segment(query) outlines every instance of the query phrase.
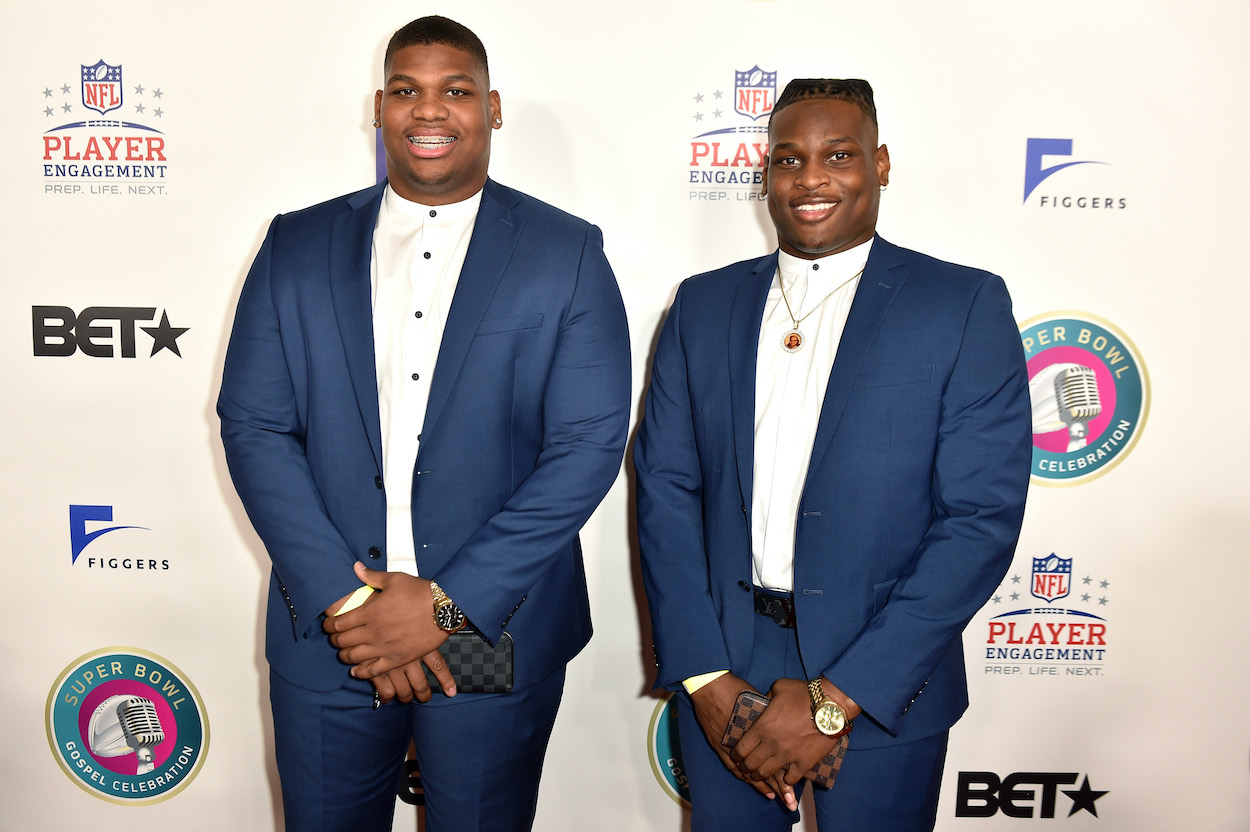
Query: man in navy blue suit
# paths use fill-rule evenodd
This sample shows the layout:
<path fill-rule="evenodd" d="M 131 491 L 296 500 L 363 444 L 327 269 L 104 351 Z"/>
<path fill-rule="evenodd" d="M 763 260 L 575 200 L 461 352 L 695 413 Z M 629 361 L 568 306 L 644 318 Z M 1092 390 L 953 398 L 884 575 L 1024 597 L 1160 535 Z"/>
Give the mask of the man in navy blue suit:
<path fill-rule="evenodd" d="M 807 772 L 849 734 L 849 749 L 833 788 L 814 792 L 819 829 L 921 831 L 933 828 L 949 730 L 968 704 L 960 633 L 1009 568 L 1022 521 L 1031 452 L 1028 387 L 1021 343 L 1002 279 L 893 246 L 875 234 L 879 203 L 890 174 L 889 150 L 878 142 L 872 87 L 860 80 L 797 80 L 786 86 L 771 116 L 764 188 L 780 251 L 688 279 L 678 291 L 661 333 L 634 457 L 644 581 L 654 630 L 658 685 L 678 692 L 678 724 L 696 831 L 788 829 Z M 735 700 L 742 691 L 766 691 L 770 704 L 730 752 L 720 743 Z"/>
<path fill-rule="evenodd" d="M 240 296 L 218 406 L 226 455 L 238 493 L 273 562 L 266 638 L 278 763 L 288 830 L 390 830 L 397 780 L 410 739 L 415 743 L 429 830 L 528 829 L 532 824 L 543 757 L 562 694 L 566 664 L 591 637 L 587 592 L 578 532 L 618 474 L 628 428 L 630 397 L 629 347 L 624 308 L 597 228 L 487 178 L 491 134 L 503 125 L 500 95 L 490 89 L 486 52 L 476 34 L 446 18 L 427 16 L 397 31 L 388 46 L 374 112 L 386 151 L 387 183 L 274 219 Z M 511 693 L 460 692 L 438 648 L 466 623 L 492 646 L 507 634 L 515 646 Z M 427 684 L 426 667 L 437 677 L 439 692 Z"/>

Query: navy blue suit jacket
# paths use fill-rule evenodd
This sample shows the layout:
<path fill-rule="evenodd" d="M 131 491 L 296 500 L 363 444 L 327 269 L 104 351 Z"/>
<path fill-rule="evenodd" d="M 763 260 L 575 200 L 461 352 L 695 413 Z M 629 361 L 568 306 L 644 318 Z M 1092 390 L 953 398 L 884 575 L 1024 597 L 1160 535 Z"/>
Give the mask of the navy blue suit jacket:
<path fill-rule="evenodd" d="M 856 749 L 896 744 L 935 734 L 953 725 L 968 703 L 960 632 L 997 586 L 1010 563 L 1022 521 L 1031 453 L 1029 400 L 1023 351 L 1005 285 L 997 276 L 939 261 L 876 239 L 855 296 L 828 383 L 797 518 L 794 569 L 794 593 L 800 651 L 808 678 L 824 674 L 865 710 L 851 740 Z M 766 296 L 777 267 L 775 254 L 691 278 L 680 287 L 659 339 L 643 421 L 634 451 L 644 580 L 653 624 L 659 686 L 678 689 L 683 678 L 723 668 L 744 676 L 751 657 L 754 625 L 750 526 L 757 343 Z"/>
<path fill-rule="evenodd" d="M 439 583 L 490 641 L 499 639 L 505 622 L 516 643 L 515 686 L 524 687 L 565 664 L 590 639 L 591 627 L 578 532 L 618 474 L 628 429 L 630 386 L 628 335 L 623 305 L 597 228 L 512 189 L 487 181 L 432 378 L 420 447 L 413 474 L 412 521 L 419 573 Z M 349 676 L 321 628 L 323 609 L 360 586 L 351 569 L 355 560 L 385 570 L 385 502 L 371 309 L 370 250 L 384 184 L 274 219 L 242 290 L 226 360 L 218 408 L 229 470 L 245 507 L 273 562 L 265 651 L 273 669 L 287 680 L 311 690 L 336 690 Z"/>

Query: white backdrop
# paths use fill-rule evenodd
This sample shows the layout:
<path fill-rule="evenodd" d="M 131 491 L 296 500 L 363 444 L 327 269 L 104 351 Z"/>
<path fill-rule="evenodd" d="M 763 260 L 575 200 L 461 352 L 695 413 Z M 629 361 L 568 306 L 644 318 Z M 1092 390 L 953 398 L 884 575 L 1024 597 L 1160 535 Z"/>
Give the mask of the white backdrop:
<path fill-rule="evenodd" d="M 506 125 L 494 138 L 493 177 L 599 224 L 630 314 L 638 401 L 657 327 L 680 279 L 774 247 L 766 215 L 747 187 L 698 183 L 700 176 L 755 170 L 753 163 L 714 165 L 760 134 L 708 132 L 766 123 L 734 112 L 735 72 L 758 67 L 779 77 L 865 77 L 873 83 L 893 169 L 879 228 L 890 241 L 1004 275 L 1019 318 L 1087 320 L 1135 346 L 1148 406 L 1134 444 L 1087 482 L 1033 487 L 1021 545 L 1008 580 L 966 633 L 973 708 L 953 732 L 938 829 L 1007 829 L 1036 822 L 1069 829 L 1250 829 L 1250 644 L 1242 612 L 1250 570 L 1238 540 L 1247 527 L 1246 443 L 1201 424 L 1237 422 L 1249 401 L 1235 375 L 1249 290 L 1238 240 L 1246 215 L 1250 8 L 1234 1 L 952 2 L 798 0 L 604 4 L 255 2 L 102 4 L 72 0 L 56 5 L 8 3 L 0 44 L 9 126 L 0 131 L 5 300 L 0 336 L 8 393 L 3 411 L 6 599 L 2 643 L 10 672 L 0 700 L 7 751 L 0 763 L 1 829 L 281 828 L 260 624 L 267 561 L 226 476 L 213 407 L 235 300 L 269 218 L 373 182 L 372 97 L 387 36 L 410 18 L 437 11 L 471 26 L 486 43 Z M 630 477 L 624 472 L 583 534 L 597 636 L 571 669 L 544 776 L 536 829 L 681 830 L 687 821 L 649 763 L 650 665 L 628 500 Z M 155 658 L 195 689 L 210 732 L 198 766 L 164 802 L 105 801 L 58 765 L 60 682 L 81 656 L 102 651 Z M 1100 624 L 1099 654 L 1088 661 L 986 657 L 1011 637 L 1052 622 Z M 120 66 L 120 109 L 93 113 L 82 100 L 82 67 Z M 1066 599 L 1033 594 L 1033 557 L 1072 560 Z M 79 317 L 73 339 L 104 356 L 43 354 L 68 341 L 55 313 L 34 307 L 67 307 Z M 131 164 L 139 154 L 151 177 L 58 175 L 76 165 Z M 1071 139 L 1070 155 L 1027 161 L 1029 138 Z M 1026 171 L 1089 161 L 1053 172 L 1023 201 Z M 98 511 L 70 522 L 70 506 L 111 507 L 111 520 Z M 87 541 L 75 557 L 72 534 L 121 527 Z M 414 811 L 401 805 L 395 829 L 414 829 Z M 721 156 L 696 156 L 697 144 L 720 141 Z M 159 138 L 158 145 L 116 143 L 116 136 Z M 94 116 L 121 123 L 66 128 Z"/>

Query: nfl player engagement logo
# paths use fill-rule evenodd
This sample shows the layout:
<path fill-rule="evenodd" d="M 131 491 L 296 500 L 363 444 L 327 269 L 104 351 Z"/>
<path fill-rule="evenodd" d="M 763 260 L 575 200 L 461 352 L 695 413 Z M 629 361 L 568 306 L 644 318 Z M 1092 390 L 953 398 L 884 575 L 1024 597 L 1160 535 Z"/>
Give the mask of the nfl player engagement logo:
<path fill-rule="evenodd" d="M 1027 360 L 1032 413 L 1033 449 L 1032 475 L 1034 484 L 1057 486 L 1076 485 L 1097 478 L 1115 466 L 1137 443 L 1149 410 L 1149 386 L 1145 367 L 1133 343 L 1110 323 L 1083 312 L 1052 312 L 1030 319 L 1022 324 L 1021 335 Z"/>
<path fill-rule="evenodd" d="M 749 69 L 734 71 L 732 88 L 725 84 L 727 73 L 717 82 L 705 85 L 691 97 L 694 105 L 692 116 L 696 133 L 689 141 L 688 194 L 691 200 L 722 201 L 745 201 L 761 199 L 762 170 L 767 152 L 767 118 L 773 111 L 777 96 L 777 72 L 762 69 L 757 63 Z"/>
<path fill-rule="evenodd" d="M 76 84 L 64 82 L 45 85 L 38 97 L 43 117 L 41 172 L 45 194 L 78 196 L 165 195 L 169 156 L 165 135 L 166 100 L 164 90 L 124 72 L 122 64 L 111 64 L 102 59 L 90 64 L 78 64 Z"/>
<path fill-rule="evenodd" d="M 985 673 L 995 675 L 1045 677 L 1072 676 L 1103 676 L 1108 648 L 1108 626 L 1105 614 L 1109 608 L 1111 581 L 1089 571 L 1074 572 L 1074 558 L 1064 558 L 1052 553 L 1046 556 L 1031 558 L 1032 568 L 1027 577 L 1016 570 L 1008 574 L 986 606 L 991 615 L 987 625 L 985 645 Z"/>
<path fill-rule="evenodd" d="M 688 782 L 683 768 L 677 724 L 678 713 L 676 700 L 670 692 L 658 703 L 653 713 L 648 732 L 648 750 L 652 768 L 657 781 L 670 798 L 686 808 L 690 808 Z"/>
<path fill-rule="evenodd" d="M 197 691 L 180 670 L 156 655 L 131 648 L 107 648 L 84 655 L 67 666 L 50 690 L 46 712 L 47 734 L 52 751 L 67 776 L 87 792 L 109 802 L 130 805 L 155 803 L 169 799 L 189 785 L 203 764 L 209 738 L 206 712 Z"/>

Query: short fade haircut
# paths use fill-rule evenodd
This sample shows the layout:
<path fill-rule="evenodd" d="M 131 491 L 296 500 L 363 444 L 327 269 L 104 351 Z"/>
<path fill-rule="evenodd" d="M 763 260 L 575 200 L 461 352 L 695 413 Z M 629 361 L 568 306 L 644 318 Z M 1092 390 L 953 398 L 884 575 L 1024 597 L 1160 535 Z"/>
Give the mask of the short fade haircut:
<path fill-rule="evenodd" d="M 422 46 L 443 45 L 455 48 L 467 53 L 480 63 L 489 85 L 489 71 L 487 54 L 483 44 L 476 34 L 461 24 L 442 16 L 432 15 L 417 19 L 407 24 L 395 32 L 388 43 L 384 59 L 384 67 L 389 65 L 394 54 L 400 50 L 412 46 Z"/>
<path fill-rule="evenodd" d="M 872 88 L 867 81 L 860 79 L 794 79 L 788 83 L 774 105 L 770 119 L 789 105 L 806 100 L 838 100 L 850 102 L 858 106 L 875 127 L 879 126 Z"/>

